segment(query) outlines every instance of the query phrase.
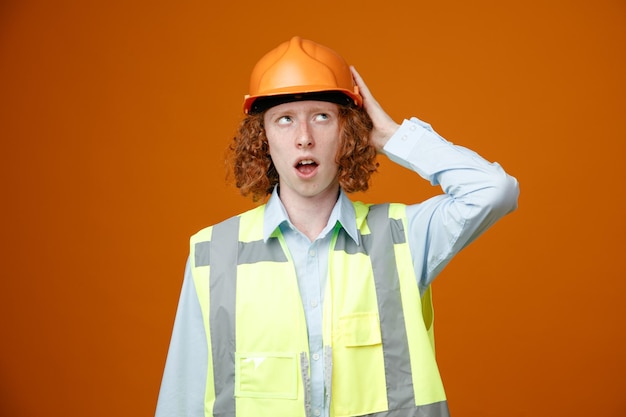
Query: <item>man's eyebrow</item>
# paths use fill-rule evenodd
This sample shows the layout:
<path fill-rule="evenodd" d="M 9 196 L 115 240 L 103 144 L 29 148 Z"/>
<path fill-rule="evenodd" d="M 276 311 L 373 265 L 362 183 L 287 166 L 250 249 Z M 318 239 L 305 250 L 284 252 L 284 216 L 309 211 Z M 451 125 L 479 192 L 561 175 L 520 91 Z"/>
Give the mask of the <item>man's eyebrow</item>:
<path fill-rule="evenodd" d="M 338 106 L 334 105 L 335 106 L 326 106 L 322 103 L 319 104 L 311 107 L 311 110 L 314 112 L 320 111 L 324 112 L 328 112 L 333 111 L 338 113 L 339 109 L 338 110 Z M 329 104 L 333 104 L 331 103 L 326 103 Z"/>

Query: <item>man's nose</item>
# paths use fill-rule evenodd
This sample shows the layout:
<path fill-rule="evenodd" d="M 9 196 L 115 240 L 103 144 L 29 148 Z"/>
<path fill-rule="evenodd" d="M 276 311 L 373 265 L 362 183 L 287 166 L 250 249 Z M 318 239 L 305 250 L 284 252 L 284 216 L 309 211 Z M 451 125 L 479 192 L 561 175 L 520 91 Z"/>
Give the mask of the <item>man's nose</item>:
<path fill-rule="evenodd" d="M 312 133 L 310 127 L 307 123 L 301 123 L 298 130 L 297 143 L 298 148 L 305 148 L 313 146 L 314 142 Z"/>

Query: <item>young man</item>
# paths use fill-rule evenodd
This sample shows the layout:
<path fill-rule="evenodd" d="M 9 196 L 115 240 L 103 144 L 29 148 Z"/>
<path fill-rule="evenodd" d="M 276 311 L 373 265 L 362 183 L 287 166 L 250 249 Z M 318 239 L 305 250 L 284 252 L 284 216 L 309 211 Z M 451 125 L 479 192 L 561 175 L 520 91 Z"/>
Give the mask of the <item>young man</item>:
<path fill-rule="evenodd" d="M 475 153 L 445 141 L 429 125 L 415 118 L 396 124 L 375 100 L 360 75 L 332 50 L 296 36 L 271 51 L 256 64 L 244 105 L 246 116 L 231 146 L 234 175 L 241 192 L 258 200 L 270 195 L 266 204 L 201 231 L 191 238 L 191 249 L 156 412 L 157 416 L 309 417 L 314 416 L 449 416 L 446 398 L 434 356 L 430 283 L 452 257 L 501 217 L 517 208 L 518 183 L 495 163 L 489 163 Z M 380 152 L 443 189 L 444 194 L 415 205 L 390 204 L 370 205 L 351 202 L 345 193 L 366 190 Z"/>

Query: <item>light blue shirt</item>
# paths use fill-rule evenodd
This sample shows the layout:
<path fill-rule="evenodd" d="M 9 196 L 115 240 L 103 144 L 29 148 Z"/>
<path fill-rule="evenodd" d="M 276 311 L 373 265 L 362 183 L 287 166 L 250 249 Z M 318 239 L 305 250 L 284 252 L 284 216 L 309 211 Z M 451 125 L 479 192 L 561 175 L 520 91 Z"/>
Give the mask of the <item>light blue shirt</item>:
<path fill-rule="evenodd" d="M 409 244 L 419 288 L 423 292 L 452 257 L 500 218 L 516 208 L 519 189 L 516 179 L 506 174 L 499 164 L 486 161 L 474 152 L 451 143 L 441 137 L 426 123 L 413 118 L 405 121 L 384 147 L 384 153 L 393 161 L 417 173 L 432 184 L 441 186 L 444 193 L 417 204 L 407 206 Z M 264 237 L 265 241 L 278 227 L 282 232 L 295 265 L 309 335 L 312 416 L 328 416 L 329 412 L 324 403 L 324 371 L 322 329 L 322 307 L 332 231 L 338 222 L 341 226 L 340 233 L 346 233 L 359 245 L 354 207 L 342 190 L 326 226 L 315 240 L 311 241 L 292 225 L 275 189 L 266 206 L 264 222 Z M 188 262 L 157 407 L 156 416 L 204 416 L 204 397 L 208 353 L 203 322 Z"/>

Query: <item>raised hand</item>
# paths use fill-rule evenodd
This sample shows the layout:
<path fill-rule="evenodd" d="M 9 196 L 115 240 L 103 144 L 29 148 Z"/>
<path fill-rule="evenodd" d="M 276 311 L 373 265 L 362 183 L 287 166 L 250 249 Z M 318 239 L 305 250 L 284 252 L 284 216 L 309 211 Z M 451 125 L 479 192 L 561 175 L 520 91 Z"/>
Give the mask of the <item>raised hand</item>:
<path fill-rule="evenodd" d="M 355 68 L 351 66 L 351 71 L 356 84 L 363 99 L 363 105 L 370 117 L 373 123 L 373 128 L 370 134 L 370 143 L 380 152 L 391 136 L 395 133 L 399 126 L 383 109 L 373 96 L 362 78 Z"/>

